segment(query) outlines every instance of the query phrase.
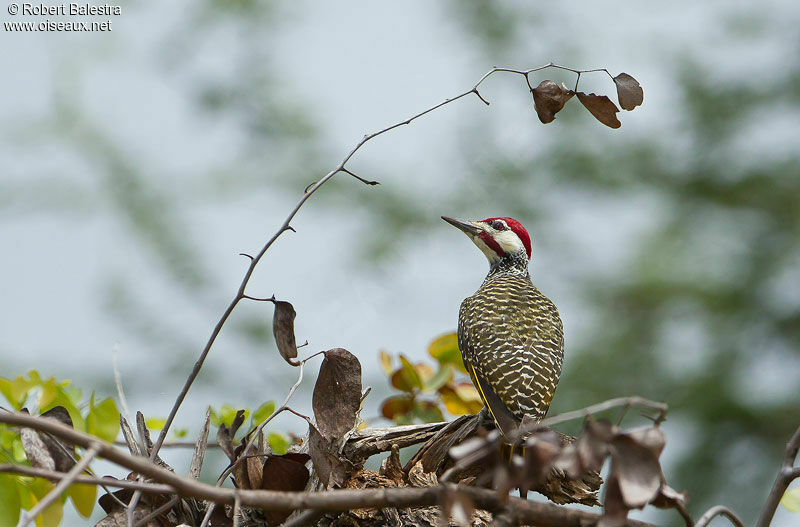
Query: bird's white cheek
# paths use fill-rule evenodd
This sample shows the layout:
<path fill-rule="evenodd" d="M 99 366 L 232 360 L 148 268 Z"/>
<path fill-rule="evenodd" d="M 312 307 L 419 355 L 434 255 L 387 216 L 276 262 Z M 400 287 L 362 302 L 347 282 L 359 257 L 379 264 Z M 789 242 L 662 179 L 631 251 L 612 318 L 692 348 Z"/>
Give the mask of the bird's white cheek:
<path fill-rule="evenodd" d="M 520 250 L 524 247 L 520 239 L 514 232 L 509 230 L 497 234 L 494 238 L 505 252 L 510 253 L 514 253 Z"/>
<path fill-rule="evenodd" d="M 492 262 L 500 258 L 495 251 L 486 245 L 486 244 L 480 237 L 476 236 L 472 238 L 476 246 L 485 254 L 488 259 Z"/>

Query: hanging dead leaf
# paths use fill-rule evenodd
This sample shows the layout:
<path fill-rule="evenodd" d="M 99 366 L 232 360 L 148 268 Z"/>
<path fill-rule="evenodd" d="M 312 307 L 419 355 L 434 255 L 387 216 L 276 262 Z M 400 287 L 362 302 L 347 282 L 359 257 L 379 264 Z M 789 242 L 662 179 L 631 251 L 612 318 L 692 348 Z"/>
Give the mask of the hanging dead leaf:
<path fill-rule="evenodd" d="M 347 350 L 341 348 L 337 348 L 325 352 L 325 357 L 320 368 L 320 372 L 313 391 L 312 404 L 317 425 L 321 434 L 328 440 L 337 440 L 341 438 L 356 425 L 357 417 L 360 406 L 362 389 L 361 378 L 361 365 L 357 358 Z"/>
<path fill-rule="evenodd" d="M 599 96 L 593 93 L 587 94 L 583 92 L 577 92 L 578 99 L 595 118 L 602 123 L 614 129 L 618 128 L 622 125 L 615 114 L 620 111 L 615 104 L 606 96 Z"/>
<path fill-rule="evenodd" d="M 535 88 L 532 91 L 535 109 L 541 122 L 545 124 L 552 122 L 555 118 L 555 114 L 561 110 L 567 102 L 576 93 L 567 88 L 563 83 L 560 86 L 551 80 L 544 80 Z"/>
<path fill-rule="evenodd" d="M 275 309 L 273 319 L 273 332 L 279 352 L 288 363 L 297 367 L 300 363 L 294 360 L 297 356 L 297 349 L 294 331 L 294 322 L 296 313 L 291 303 L 283 301 L 274 301 Z"/>
<path fill-rule="evenodd" d="M 628 111 L 632 110 L 643 103 L 643 90 L 636 79 L 626 73 L 621 73 L 613 78 L 617 88 L 618 99 L 621 107 Z"/>

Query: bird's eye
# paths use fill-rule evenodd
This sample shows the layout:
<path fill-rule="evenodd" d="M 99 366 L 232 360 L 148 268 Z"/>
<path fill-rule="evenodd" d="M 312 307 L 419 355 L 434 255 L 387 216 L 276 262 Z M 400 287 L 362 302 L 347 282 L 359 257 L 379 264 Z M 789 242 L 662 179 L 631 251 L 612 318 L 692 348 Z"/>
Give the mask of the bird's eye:
<path fill-rule="evenodd" d="M 496 230 L 497 230 L 501 231 L 506 229 L 504 223 L 498 220 L 496 220 L 492 222 L 491 226 Z"/>

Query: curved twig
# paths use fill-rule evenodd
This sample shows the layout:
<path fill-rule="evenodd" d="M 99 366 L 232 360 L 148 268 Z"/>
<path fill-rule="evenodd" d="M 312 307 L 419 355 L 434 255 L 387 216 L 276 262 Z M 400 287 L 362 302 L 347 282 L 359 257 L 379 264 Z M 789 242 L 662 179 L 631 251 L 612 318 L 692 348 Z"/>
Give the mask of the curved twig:
<path fill-rule="evenodd" d="M 769 527 L 770 524 L 782 497 L 791 482 L 800 477 L 800 468 L 794 468 L 794 464 L 800 450 L 800 427 L 798 427 L 787 444 L 782 462 L 781 467 L 757 523 L 757 527 Z"/>
<path fill-rule="evenodd" d="M 724 506 L 718 505 L 711 508 L 702 515 L 695 525 L 695 527 L 704 527 L 709 524 L 712 519 L 717 516 L 723 516 L 729 519 L 732 524 L 736 527 L 744 527 L 743 522 L 728 508 Z"/>

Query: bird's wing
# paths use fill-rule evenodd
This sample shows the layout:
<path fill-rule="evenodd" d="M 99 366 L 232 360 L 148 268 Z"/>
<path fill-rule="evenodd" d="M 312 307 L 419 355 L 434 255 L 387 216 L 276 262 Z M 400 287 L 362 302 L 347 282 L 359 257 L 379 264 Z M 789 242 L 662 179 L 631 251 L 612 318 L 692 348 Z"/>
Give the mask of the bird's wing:
<path fill-rule="evenodd" d="M 499 428 L 504 432 L 509 425 L 505 416 L 510 416 L 514 425 L 525 416 L 540 418 L 544 416 L 552 399 L 560 375 L 563 338 L 560 320 L 554 308 L 527 313 L 525 307 L 510 314 L 499 311 L 481 309 L 475 298 L 471 297 L 463 302 L 459 318 L 459 346 L 472 379 Z M 479 315 L 482 319 L 476 324 Z"/>
<path fill-rule="evenodd" d="M 472 303 L 473 298 L 469 297 L 462 303 L 459 315 L 458 342 L 464 363 L 472 381 L 478 391 L 482 401 L 489 411 L 497 427 L 505 436 L 509 436 L 516 428 L 519 421 L 514 414 L 493 387 L 496 383 L 492 383 L 487 380 L 487 373 L 496 373 L 492 370 L 488 371 L 486 358 L 481 356 L 480 345 L 484 338 L 488 337 L 486 329 L 471 323 L 474 315 Z"/>

